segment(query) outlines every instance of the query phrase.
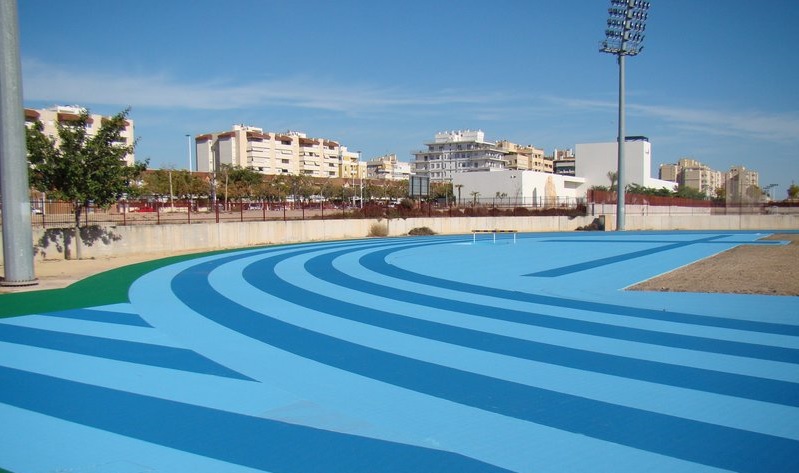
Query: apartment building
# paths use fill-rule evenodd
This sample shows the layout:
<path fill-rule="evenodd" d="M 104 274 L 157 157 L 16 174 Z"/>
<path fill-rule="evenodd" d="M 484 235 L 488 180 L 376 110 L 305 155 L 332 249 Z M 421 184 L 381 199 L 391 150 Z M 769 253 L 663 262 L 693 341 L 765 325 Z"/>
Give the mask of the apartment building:
<path fill-rule="evenodd" d="M 545 157 L 543 149 L 538 149 L 531 145 L 519 145 L 506 140 L 501 140 L 497 142 L 497 147 L 505 152 L 506 168 L 512 170 L 528 170 L 549 173 L 553 173 L 553 159 Z"/>
<path fill-rule="evenodd" d="M 398 161 L 396 154 L 387 155 L 375 158 L 366 162 L 366 177 L 369 179 L 394 180 L 405 180 L 409 179 L 411 172 L 411 167 L 410 163 Z"/>
<path fill-rule="evenodd" d="M 58 125 L 68 125 L 77 121 L 80 115 L 86 111 L 85 108 L 75 105 L 67 106 L 61 105 L 57 105 L 46 109 L 25 109 L 24 113 L 26 125 L 31 124 L 38 120 L 43 124 L 43 133 L 53 139 L 58 143 Z M 123 141 L 119 142 L 121 146 L 131 146 L 135 143 L 134 126 L 134 121 L 126 118 L 126 125 L 121 134 Z M 104 120 L 110 119 L 112 117 L 96 114 L 89 114 L 87 125 L 87 133 L 92 136 L 98 131 Z M 133 165 L 135 162 L 135 153 L 128 153 L 124 159 L 127 165 Z"/>
<path fill-rule="evenodd" d="M 731 167 L 730 171 L 725 174 L 726 180 L 726 199 L 728 203 L 740 204 L 745 203 L 756 203 L 762 200 L 763 194 L 759 187 L 759 173 L 756 171 L 748 170 L 743 166 L 738 165 Z"/>
<path fill-rule="evenodd" d="M 484 132 L 479 130 L 460 130 L 440 132 L 436 134 L 433 142 L 426 143 L 427 149 L 414 152 L 414 160 L 412 164 L 412 170 L 417 176 L 429 178 L 430 182 L 451 182 L 454 174 L 460 172 L 506 170 L 508 165 L 505 159 L 505 152 L 494 142 L 486 141 Z"/>
<path fill-rule="evenodd" d="M 322 138 L 309 138 L 304 132 L 288 131 L 284 133 L 266 132 L 261 128 L 243 125 L 234 125 L 230 131 L 197 135 L 195 139 L 198 172 L 212 172 L 224 165 L 228 165 L 248 168 L 260 173 L 270 175 L 301 175 L 319 178 L 365 178 L 365 164 L 360 161 L 359 153 L 348 151 L 346 147 L 333 140 Z"/>
<path fill-rule="evenodd" d="M 552 156 L 553 170 L 555 174 L 570 176 L 576 176 L 576 161 L 574 151 L 571 149 L 565 149 L 563 150 L 555 149 Z"/>
<path fill-rule="evenodd" d="M 681 158 L 677 163 L 661 164 L 659 170 L 659 177 L 664 180 L 676 182 L 678 185 L 698 190 L 705 194 L 708 197 L 714 197 L 718 189 L 725 186 L 725 177 L 724 173 L 712 169 L 708 166 L 694 159 L 688 158 Z"/>

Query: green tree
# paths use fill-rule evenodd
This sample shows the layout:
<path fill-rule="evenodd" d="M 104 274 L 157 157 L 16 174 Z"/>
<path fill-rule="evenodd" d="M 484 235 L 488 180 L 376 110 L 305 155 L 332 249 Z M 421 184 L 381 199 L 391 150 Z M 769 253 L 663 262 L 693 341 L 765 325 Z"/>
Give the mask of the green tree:
<path fill-rule="evenodd" d="M 38 121 L 26 130 L 31 186 L 57 199 L 71 202 L 74 214 L 76 258 L 81 259 L 80 226 L 82 213 L 92 204 L 105 208 L 116 202 L 122 197 L 135 189 L 136 181 L 146 168 L 147 162 L 127 166 L 124 160 L 125 156 L 133 151 L 135 145 L 123 146 L 122 132 L 126 127 L 129 108 L 108 119 L 104 119 L 96 133 L 92 135 L 88 133 L 89 113 L 86 109 L 74 121 L 57 124 L 58 141 L 45 136 L 43 124 Z"/>
<path fill-rule="evenodd" d="M 794 183 L 793 183 L 788 187 L 787 192 L 788 198 L 792 200 L 797 199 L 799 196 L 799 186 Z"/>
<path fill-rule="evenodd" d="M 719 187 L 714 190 L 714 195 L 713 200 L 716 202 L 721 203 L 726 202 L 726 197 L 727 193 L 726 191 L 726 187 L 722 186 Z"/>
<path fill-rule="evenodd" d="M 690 187 L 680 185 L 674 195 L 676 197 L 697 200 L 707 200 L 707 197 L 705 193 L 697 189 Z"/>

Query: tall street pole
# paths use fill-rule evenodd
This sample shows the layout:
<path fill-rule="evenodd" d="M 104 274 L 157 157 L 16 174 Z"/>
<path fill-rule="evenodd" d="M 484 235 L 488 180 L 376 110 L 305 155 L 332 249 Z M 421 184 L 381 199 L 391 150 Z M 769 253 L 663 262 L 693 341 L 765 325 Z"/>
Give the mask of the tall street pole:
<path fill-rule="evenodd" d="M 33 246 L 26 143 L 19 48 L 18 10 L 16 0 L 0 0 L 0 183 L 2 203 L 2 219 L 4 278 L 0 283 L 4 286 L 22 286 L 38 284 L 34 274 L 33 259 Z"/>
<path fill-rule="evenodd" d="M 616 231 L 623 231 L 625 227 L 625 190 L 626 186 L 625 173 L 625 57 L 638 55 L 643 50 L 642 46 L 650 2 L 642 0 L 611 0 L 611 5 L 607 22 L 606 39 L 600 43 L 600 52 L 617 55 L 619 68 L 618 132 L 617 177 L 617 208 Z"/>

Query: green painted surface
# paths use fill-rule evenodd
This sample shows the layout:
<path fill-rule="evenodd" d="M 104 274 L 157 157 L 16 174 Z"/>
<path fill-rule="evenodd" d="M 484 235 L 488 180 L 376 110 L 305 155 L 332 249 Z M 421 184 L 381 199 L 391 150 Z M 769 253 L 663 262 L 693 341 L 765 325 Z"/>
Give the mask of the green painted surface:
<path fill-rule="evenodd" d="M 222 250 L 220 251 L 176 256 L 138 263 L 107 271 L 89 277 L 72 284 L 66 288 L 16 293 L 0 294 L 0 318 L 17 316 L 38 313 L 45 313 L 71 309 L 89 307 L 128 302 L 128 290 L 132 283 L 140 276 L 164 266 L 212 254 L 221 253 L 234 250 Z"/>

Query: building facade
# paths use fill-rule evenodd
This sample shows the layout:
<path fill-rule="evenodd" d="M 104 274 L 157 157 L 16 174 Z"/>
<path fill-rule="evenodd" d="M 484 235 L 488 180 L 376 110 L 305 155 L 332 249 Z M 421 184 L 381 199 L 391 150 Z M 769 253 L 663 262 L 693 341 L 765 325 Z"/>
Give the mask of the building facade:
<path fill-rule="evenodd" d="M 553 168 L 553 173 L 568 176 L 576 176 L 576 161 L 574 151 L 571 149 L 566 149 L 564 150 L 554 149 L 552 158 Z"/>
<path fill-rule="evenodd" d="M 726 174 L 726 183 L 725 187 L 726 193 L 726 202 L 732 204 L 754 204 L 763 200 L 763 194 L 759 187 L 759 172 L 747 169 L 743 166 L 733 166 Z"/>
<path fill-rule="evenodd" d="M 551 158 L 545 157 L 544 150 L 535 147 L 531 145 L 519 145 L 506 140 L 497 141 L 497 147 L 505 153 L 506 168 L 510 170 L 526 170 L 551 173 L 553 172 L 553 162 Z"/>
<path fill-rule="evenodd" d="M 609 174 L 617 172 L 618 164 L 618 143 L 614 142 L 602 143 L 576 144 L 575 155 L 576 160 L 575 171 L 576 176 L 585 178 L 589 187 L 596 186 L 603 186 L 607 187 L 611 185 Z M 624 185 L 637 184 L 644 187 L 674 189 L 677 183 L 651 178 L 651 144 L 647 139 L 640 137 L 634 139 L 628 138 L 624 146 Z"/>
<path fill-rule="evenodd" d="M 43 133 L 47 136 L 53 139 L 58 143 L 58 125 L 68 125 L 77 121 L 81 113 L 85 113 L 86 109 L 76 105 L 70 106 L 57 105 L 51 108 L 45 109 L 30 109 L 26 108 L 24 112 L 26 124 L 31 124 L 38 120 L 43 124 Z M 96 114 L 89 114 L 87 125 L 87 133 L 92 136 L 98 131 L 104 120 L 110 119 L 112 117 Z M 135 142 L 134 125 L 133 120 L 126 119 L 126 125 L 121 134 L 122 138 L 121 146 L 133 146 Z M 128 153 L 124 159 L 127 165 L 133 165 L 135 162 L 135 153 Z"/>
<path fill-rule="evenodd" d="M 659 179 L 676 182 L 680 186 L 688 187 L 700 191 L 710 198 L 715 196 L 718 189 L 725 186 L 725 177 L 722 172 L 714 170 L 698 161 L 694 159 L 686 158 L 682 158 L 675 164 L 661 164 L 659 171 Z"/>
<path fill-rule="evenodd" d="M 225 165 L 247 168 L 266 175 L 301 175 L 319 178 L 365 178 L 365 163 L 361 163 L 359 154 L 348 150 L 335 141 L 321 138 L 309 138 L 305 133 L 290 131 L 284 133 L 264 132 L 262 128 L 236 124 L 231 131 L 205 134 L 195 136 L 195 147 L 198 172 L 212 172 Z"/>
<path fill-rule="evenodd" d="M 494 142 L 486 141 L 483 131 L 467 130 L 463 131 L 449 131 L 437 133 L 433 142 L 426 143 L 427 149 L 418 151 L 413 153 L 412 172 L 421 177 L 429 177 L 430 182 L 450 182 L 455 174 L 461 172 L 506 170 L 508 165 L 505 159 L 505 152 Z"/>
<path fill-rule="evenodd" d="M 410 163 L 398 161 L 396 154 L 391 154 L 375 158 L 366 162 L 366 177 L 369 179 L 394 180 L 408 180 L 411 174 L 411 167 Z"/>
<path fill-rule="evenodd" d="M 459 205 L 467 205 L 475 203 L 489 203 L 502 206 L 549 207 L 565 205 L 573 205 L 584 198 L 586 193 L 586 180 L 582 178 L 528 170 L 507 170 L 502 172 L 480 173 L 459 173 L 454 176 L 453 182 L 454 192 Z"/>

